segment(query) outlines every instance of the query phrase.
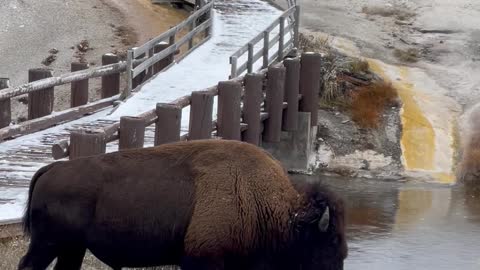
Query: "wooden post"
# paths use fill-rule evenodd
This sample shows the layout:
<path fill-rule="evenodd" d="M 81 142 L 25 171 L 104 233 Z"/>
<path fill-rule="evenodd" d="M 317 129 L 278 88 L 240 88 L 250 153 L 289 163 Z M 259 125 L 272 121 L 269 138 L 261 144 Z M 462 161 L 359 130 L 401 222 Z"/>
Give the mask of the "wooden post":
<path fill-rule="evenodd" d="M 192 37 L 188 42 L 188 48 L 189 50 L 193 48 L 194 44 L 194 37 Z M 195 29 L 196 25 L 196 20 L 192 20 L 191 25 L 190 23 L 189 30 L 191 31 Z"/>
<path fill-rule="evenodd" d="M 269 33 L 268 31 L 264 31 L 263 36 L 264 43 L 263 50 L 263 68 L 267 68 L 269 64 L 269 42 L 270 44 L 269 37 Z"/>
<path fill-rule="evenodd" d="M 300 17 L 300 6 L 298 5 L 295 6 L 294 19 L 294 47 L 298 49 L 299 49 L 299 35 Z"/>
<path fill-rule="evenodd" d="M 133 80 L 132 76 L 133 62 L 133 56 L 134 54 L 132 49 L 128 49 L 130 50 L 127 50 L 126 71 L 126 84 L 124 90 L 121 95 L 121 99 L 125 99 L 130 96 L 131 92 L 133 88 Z"/>
<path fill-rule="evenodd" d="M 144 82 L 147 78 L 147 72 L 145 72 L 149 69 L 143 71 L 135 77 L 133 78 L 132 79 L 132 90 L 134 89 Z M 142 54 L 136 58 L 136 60 L 145 58 L 146 54 L 144 53 Z M 139 62 L 138 62 L 133 64 L 133 68 L 135 68 L 141 63 Z"/>
<path fill-rule="evenodd" d="M 248 43 L 248 54 L 247 67 L 247 71 L 248 73 L 252 73 L 253 71 L 253 65 L 254 49 L 254 45 L 252 43 Z"/>
<path fill-rule="evenodd" d="M 240 106 L 241 96 L 242 87 L 240 82 L 228 81 L 224 81 L 218 83 L 218 100 L 217 125 L 218 129 L 217 134 L 224 139 L 236 140 L 240 140 L 241 136 L 240 130 L 240 126 L 241 110 Z"/>
<path fill-rule="evenodd" d="M 52 88 L 47 88 L 34 92 L 28 94 L 28 118 L 29 120 L 42 117 L 48 115 L 53 111 L 54 97 L 54 87 L 50 87 Z M 35 69 L 29 69 L 29 82 L 31 82 L 47 78 L 52 77 L 52 72 L 50 69 L 40 68 Z"/>
<path fill-rule="evenodd" d="M 285 30 L 284 32 L 285 26 L 285 17 L 280 17 L 279 24 L 279 39 L 278 56 L 277 61 L 279 62 L 283 61 L 284 55 L 284 40 Z"/>
<path fill-rule="evenodd" d="M 247 124 L 248 126 L 247 130 L 243 132 L 243 136 L 242 140 L 255 145 L 259 145 L 261 132 L 260 133 L 261 118 L 260 120 L 261 108 L 261 104 L 263 100 L 263 82 L 264 76 L 260 74 L 247 74 L 245 77 L 245 91 L 243 111 L 243 122 Z"/>
<path fill-rule="evenodd" d="M 88 102 L 89 81 L 90 80 L 86 79 L 84 80 L 73 82 L 71 84 L 71 108 L 87 104 Z M 74 72 L 76 71 L 88 69 L 89 67 L 87 63 L 73 62 L 75 63 L 71 63 L 71 71 Z"/>
<path fill-rule="evenodd" d="M 6 98 L 8 99 L 0 100 L 0 129 L 4 127 L 6 127 L 10 125 L 11 121 L 11 98 Z M 0 78 L 0 89 L 10 88 L 9 87 L 9 79 L 7 78 Z"/>
<path fill-rule="evenodd" d="M 300 92 L 303 97 L 300 103 L 300 111 L 307 112 L 311 112 L 311 126 L 317 126 L 318 118 L 318 106 L 320 86 L 321 76 L 321 66 L 322 58 L 319 53 L 303 53 L 301 57 L 300 80 Z"/>
<path fill-rule="evenodd" d="M 120 90 L 120 74 L 118 73 L 116 74 L 108 75 L 102 77 L 102 84 L 101 99 L 113 96 L 118 94 Z M 117 63 L 120 61 L 118 56 L 114 54 L 109 53 L 102 55 L 102 65 L 107 65 Z"/>
<path fill-rule="evenodd" d="M 167 57 L 159 61 L 153 65 L 153 73 L 156 74 L 160 72 L 171 63 L 171 57 Z M 170 46 L 169 44 L 165 42 L 161 42 L 161 43 L 156 44 L 154 48 L 155 53 L 158 53 L 167 48 Z"/>
<path fill-rule="evenodd" d="M 70 135 L 69 158 L 70 160 L 82 157 L 90 156 L 105 153 L 106 149 L 105 132 L 93 132 L 80 130 L 78 131 L 72 131 Z"/>
<path fill-rule="evenodd" d="M 272 67 L 274 66 L 268 68 L 267 75 L 267 86 L 266 95 L 265 108 L 269 115 L 269 118 L 265 122 L 265 129 L 263 135 L 263 140 L 266 142 L 280 142 L 281 136 L 282 115 L 283 111 L 283 106 L 285 79 L 285 67 Z"/>
<path fill-rule="evenodd" d="M 285 89 L 285 96 L 284 101 L 288 103 L 286 110 L 283 115 L 283 119 L 282 128 L 285 131 L 296 131 L 298 123 L 298 111 L 299 103 L 298 99 L 299 93 L 300 67 L 300 61 L 297 57 L 297 59 L 288 59 L 284 60 L 284 64 L 286 68 Z"/>
<path fill-rule="evenodd" d="M 136 148 L 142 148 L 144 144 L 145 128 L 145 119 L 138 117 L 132 117 L 124 116 L 120 118 L 119 141 L 119 150 L 129 149 Z"/>
<path fill-rule="evenodd" d="M 175 44 L 176 35 L 176 31 L 172 36 L 169 37 L 169 46 L 171 46 Z M 168 57 L 167 57 L 169 64 L 174 62 L 175 53 L 173 53 Z"/>
<path fill-rule="evenodd" d="M 54 160 L 57 160 L 69 156 L 69 142 L 66 140 L 62 140 L 52 145 L 51 152 L 52 150 L 52 156 Z"/>
<path fill-rule="evenodd" d="M 231 72 L 230 79 L 233 79 L 237 77 L 237 57 L 235 56 L 231 56 L 230 59 L 231 68 Z"/>
<path fill-rule="evenodd" d="M 212 121 L 213 105 L 214 97 L 211 93 L 204 91 L 196 91 L 191 93 L 191 101 L 189 131 L 188 140 L 206 139 L 210 139 L 212 131 L 213 125 Z"/>
<path fill-rule="evenodd" d="M 155 136 L 154 145 L 158 145 L 173 142 L 180 140 L 181 116 L 182 112 L 182 108 L 174 104 L 162 103 L 158 103 L 156 109 L 157 118 L 155 130 Z"/>

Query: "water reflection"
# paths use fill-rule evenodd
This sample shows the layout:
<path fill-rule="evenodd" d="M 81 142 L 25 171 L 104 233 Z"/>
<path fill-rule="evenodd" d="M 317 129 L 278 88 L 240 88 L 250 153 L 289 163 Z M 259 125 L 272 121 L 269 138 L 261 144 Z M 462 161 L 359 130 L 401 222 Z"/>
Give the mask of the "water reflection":
<path fill-rule="evenodd" d="M 480 188 L 475 188 L 471 186 L 458 186 L 454 187 L 411 183 L 406 184 L 387 182 L 376 180 L 348 179 L 296 175 L 292 177 L 295 181 L 320 181 L 327 185 L 344 198 L 347 208 L 347 215 L 349 250 L 349 256 L 346 262 L 345 270 L 378 269 L 406 270 L 417 269 L 447 269 L 476 270 L 480 269 Z"/>

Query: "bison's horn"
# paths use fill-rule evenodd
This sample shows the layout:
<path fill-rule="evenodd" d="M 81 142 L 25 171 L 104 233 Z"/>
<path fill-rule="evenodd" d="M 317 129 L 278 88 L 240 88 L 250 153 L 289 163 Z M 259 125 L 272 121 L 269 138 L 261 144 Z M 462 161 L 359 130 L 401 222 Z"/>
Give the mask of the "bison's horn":
<path fill-rule="evenodd" d="M 321 232 L 325 232 L 328 230 L 329 224 L 330 215 L 329 212 L 329 207 L 327 206 L 318 223 L 319 229 Z"/>

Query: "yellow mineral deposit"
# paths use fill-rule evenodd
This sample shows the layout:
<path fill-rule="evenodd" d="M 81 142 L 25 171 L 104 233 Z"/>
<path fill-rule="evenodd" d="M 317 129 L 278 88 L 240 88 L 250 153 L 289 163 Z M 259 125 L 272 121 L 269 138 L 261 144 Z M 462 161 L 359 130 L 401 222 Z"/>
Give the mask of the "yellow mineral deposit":
<path fill-rule="evenodd" d="M 427 177 L 441 183 L 450 184 L 455 183 L 454 166 L 454 157 L 457 150 L 455 141 L 456 123 L 461 111 L 459 104 L 447 96 L 448 91 L 439 86 L 420 68 L 390 65 L 375 59 L 366 59 L 369 63 L 370 69 L 389 82 L 397 89 L 402 104 L 401 113 L 402 131 L 401 144 L 403 164 L 407 173 L 413 177 Z M 354 43 L 346 39 L 334 37 L 329 43 L 334 47 L 349 56 L 360 57 L 360 51 Z"/>

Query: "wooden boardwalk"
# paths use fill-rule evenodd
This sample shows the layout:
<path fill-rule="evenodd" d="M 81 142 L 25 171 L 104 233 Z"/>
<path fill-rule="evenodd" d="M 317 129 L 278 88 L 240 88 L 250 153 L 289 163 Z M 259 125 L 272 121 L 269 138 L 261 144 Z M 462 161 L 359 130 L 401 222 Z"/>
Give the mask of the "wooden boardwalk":
<path fill-rule="evenodd" d="M 224 70 L 229 60 L 227 56 L 234 52 L 271 23 L 281 12 L 265 2 L 253 0 L 225 0 L 216 2 L 215 12 L 217 26 L 214 23 L 214 35 L 211 40 L 207 42 L 196 50 L 183 61 L 152 80 L 153 85 L 157 79 L 162 86 L 158 91 L 169 87 L 165 83 L 165 78 L 172 78 L 167 84 L 177 86 L 174 93 L 165 98 L 170 100 L 195 90 L 199 90 L 207 86 L 216 85 L 218 81 L 228 79 L 229 70 Z M 21 217 L 24 202 L 31 177 L 41 167 L 54 161 L 51 156 L 51 145 L 63 139 L 68 139 L 71 130 L 89 128 L 89 129 L 102 128 L 119 120 L 119 115 L 108 117 L 111 107 L 78 120 L 60 125 L 46 130 L 0 143 L 0 220 L 13 219 Z M 190 67 L 195 61 L 187 61 L 191 58 L 198 59 L 200 65 L 208 53 L 207 73 L 217 73 L 221 71 L 219 75 L 206 74 L 204 70 L 195 75 L 196 70 L 203 70 L 206 66 Z M 145 146 L 153 146 L 153 127 L 149 127 L 146 132 L 145 141 Z M 152 110 L 151 104 L 164 101 L 160 96 L 158 100 L 152 100 L 140 105 Z M 107 145 L 107 152 L 116 151 L 118 147 L 115 142 Z M 189 77 L 182 76 L 186 70 L 181 67 L 186 65 L 191 73 Z M 125 103 L 138 102 L 134 96 Z M 137 115 L 135 109 L 124 115 Z M 196 77 L 203 79 L 201 83 L 195 82 Z M 143 88 L 136 95 L 142 94 Z"/>

